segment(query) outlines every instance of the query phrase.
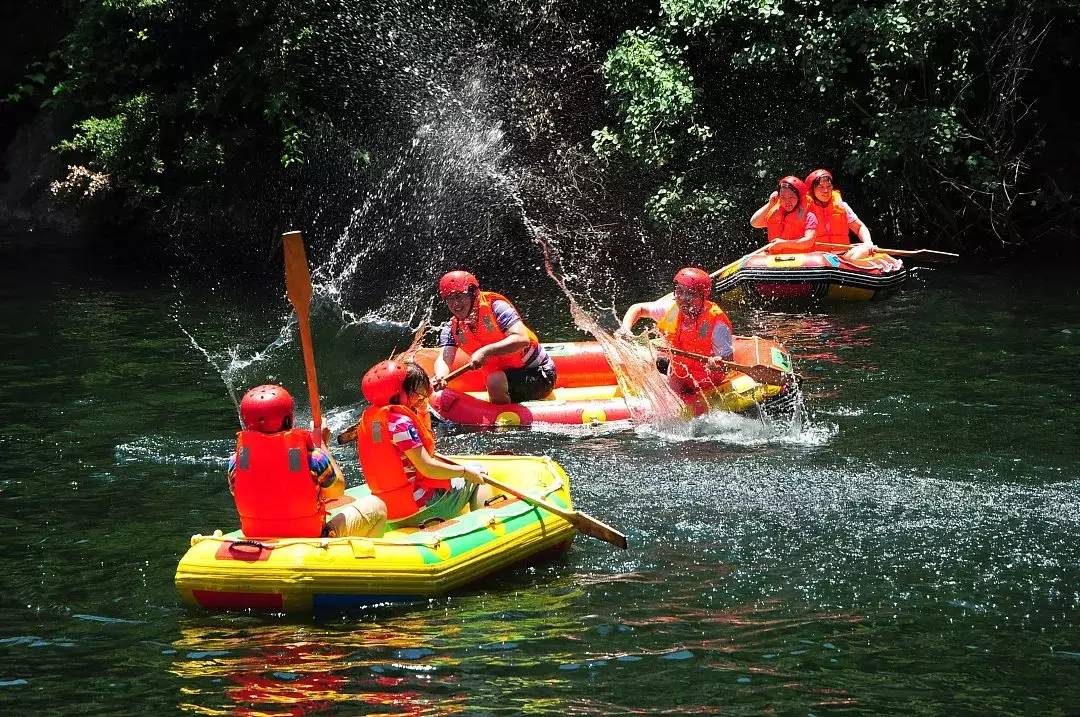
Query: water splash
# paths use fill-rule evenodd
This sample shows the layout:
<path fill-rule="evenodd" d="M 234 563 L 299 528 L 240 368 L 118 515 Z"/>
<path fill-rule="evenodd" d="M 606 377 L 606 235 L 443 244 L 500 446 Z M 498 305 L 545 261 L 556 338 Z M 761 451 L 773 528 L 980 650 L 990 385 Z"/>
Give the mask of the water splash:
<path fill-rule="evenodd" d="M 236 408 L 239 423 L 239 398 L 237 394 L 237 387 L 247 385 L 249 369 L 269 362 L 281 348 L 291 343 L 294 337 L 297 323 L 295 315 L 289 314 L 275 339 L 267 346 L 248 355 L 242 346 L 238 344 L 216 351 L 205 348 L 189 329 L 184 324 L 179 314 L 179 308 L 182 304 L 182 297 L 174 306 L 172 318 L 180 332 L 188 339 L 189 343 L 198 353 L 202 355 L 219 376 Z M 268 376 L 267 380 L 273 380 L 273 376 Z"/>
<path fill-rule="evenodd" d="M 651 350 L 642 351 L 642 346 L 636 342 L 621 340 L 603 328 L 600 322 L 582 308 L 562 277 L 557 273 L 552 258 L 552 247 L 544 240 L 544 236 L 526 215 L 522 204 L 522 219 L 537 242 L 543 247 L 546 271 L 566 297 L 576 326 L 594 337 L 600 345 L 612 368 L 630 412 L 632 420 L 637 426 L 651 426 L 659 428 L 677 423 L 685 411 L 684 404 L 670 388 L 664 378 L 656 369 L 656 358 Z"/>
<path fill-rule="evenodd" d="M 654 350 L 612 335 L 602 323 L 606 314 L 618 321 L 614 304 L 627 283 L 616 274 L 610 231 L 595 222 L 577 195 L 559 184 L 560 174 L 521 162 L 497 112 L 506 93 L 497 62 L 474 61 L 457 75 L 428 66 L 422 74 L 426 100 L 409 104 L 414 129 L 403 143 L 400 135 L 376 138 L 378 148 L 366 175 L 356 180 L 365 185 L 343 228 L 329 244 L 311 246 L 313 307 L 336 318 L 339 334 L 352 326 L 395 335 L 395 342 L 425 323 L 433 312 L 435 280 L 444 270 L 464 266 L 482 275 L 492 265 L 505 276 L 513 267 L 506 243 L 519 236 L 541 250 L 544 269 L 567 300 L 574 325 L 599 343 L 612 366 L 634 422 L 640 429 L 677 439 L 713 434 L 707 422 L 688 422 L 685 405 L 657 369 Z M 236 380 L 269 361 L 296 336 L 291 315 L 267 348 L 253 352 L 237 346 L 217 352 L 204 349 L 189 330 L 181 329 L 221 376 L 236 404 Z M 648 246 L 644 232 L 638 232 L 641 247 Z M 760 430 L 755 426 L 747 440 L 755 440 Z M 410 62 L 402 66 L 410 73 L 418 65 Z"/>
<path fill-rule="evenodd" d="M 149 463 L 164 465 L 193 465 L 217 468 L 223 468 L 230 451 L 234 446 L 234 441 L 230 439 L 211 441 L 181 440 L 169 436 L 151 435 L 126 443 L 118 445 L 115 450 L 115 459 L 118 464 Z"/>

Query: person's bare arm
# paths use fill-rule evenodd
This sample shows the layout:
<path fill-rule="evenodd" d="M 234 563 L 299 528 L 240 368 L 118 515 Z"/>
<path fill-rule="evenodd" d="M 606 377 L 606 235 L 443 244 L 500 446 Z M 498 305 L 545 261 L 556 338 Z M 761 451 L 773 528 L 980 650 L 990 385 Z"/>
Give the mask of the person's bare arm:
<path fill-rule="evenodd" d="M 491 356 L 508 354 L 523 350 L 529 345 L 531 341 L 526 327 L 522 321 L 518 320 L 508 328 L 506 336 L 499 341 L 483 346 L 472 355 L 472 363 L 474 367 L 479 367 Z"/>
<path fill-rule="evenodd" d="M 447 480 L 460 477 L 472 483 L 483 484 L 487 473 L 465 466 L 456 464 L 445 459 L 440 456 L 430 454 L 424 446 L 418 446 L 405 451 L 405 454 L 420 473 L 431 478 Z"/>
<path fill-rule="evenodd" d="M 642 302 L 631 305 L 627 310 L 622 319 L 620 329 L 627 334 L 632 333 L 633 327 L 637 322 L 645 313 L 648 306 L 648 302 Z"/>

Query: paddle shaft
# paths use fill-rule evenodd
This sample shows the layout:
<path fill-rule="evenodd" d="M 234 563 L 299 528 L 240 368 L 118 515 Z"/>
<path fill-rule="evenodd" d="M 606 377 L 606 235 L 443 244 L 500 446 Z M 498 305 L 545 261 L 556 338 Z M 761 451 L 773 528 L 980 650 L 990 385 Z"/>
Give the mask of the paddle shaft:
<path fill-rule="evenodd" d="M 463 374 L 473 369 L 472 363 L 467 363 L 452 371 L 443 378 L 444 383 L 448 383 Z"/>
<path fill-rule="evenodd" d="M 722 275 L 723 273 L 736 266 L 741 262 L 750 257 L 762 253 L 768 248 L 767 244 L 741 257 L 718 269 L 710 274 L 710 278 L 714 279 Z M 670 300 L 674 298 L 674 293 L 669 293 L 659 299 L 661 301 Z"/>
<path fill-rule="evenodd" d="M 887 254 L 894 257 L 921 257 L 943 261 L 955 261 L 961 256 L 957 253 L 926 249 L 908 250 L 875 247 L 875 251 Z M 838 244 L 817 242 L 814 247 L 818 248 L 847 250 L 859 244 Z"/>
<path fill-rule="evenodd" d="M 345 444 L 356 440 L 358 430 L 360 426 L 360 422 L 358 421 L 346 429 L 336 437 L 339 444 Z M 466 364 L 449 373 L 444 379 L 447 383 L 452 380 L 473 368 L 470 364 Z"/>
<path fill-rule="evenodd" d="M 578 511 L 565 509 L 541 498 L 524 492 L 488 476 L 484 482 L 504 492 L 514 496 L 536 507 L 542 508 L 567 521 L 583 534 L 602 540 L 622 549 L 627 549 L 627 540 L 625 535 L 596 519 L 584 513 Z"/>
<path fill-rule="evenodd" d="M 321 443 L 322 437 L 322 421 L 316 372 L 310 326 L 310 304 L 312 293 L 310 274 L 303 242 L 302 231 L 291 231 L 282 235 L 285 263 L 287 294 L 297 316 L 313 422 L 313 433 Z"/>
<path fill-rule="evenodd" d="M 721 365 L 744 373 L 759 382 L 774 385 L 780 385 L 790 379 L 791 375 L 773 367 L 761 364 L 749 366 L 725 360 L 719 360 Z M 675 348 L 664 346 L 657 346 L 658 351 L 686 358 L 694 359 L 703 362 L 712 362 L 715 358 Z"/>

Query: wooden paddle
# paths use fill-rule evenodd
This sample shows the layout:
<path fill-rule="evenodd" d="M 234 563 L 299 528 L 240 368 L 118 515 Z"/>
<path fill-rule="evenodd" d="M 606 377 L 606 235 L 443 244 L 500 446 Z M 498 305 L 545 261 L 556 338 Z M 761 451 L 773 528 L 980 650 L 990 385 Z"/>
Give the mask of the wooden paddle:
<path fill-rule="evenodd" d="M 292 231 L 282 234 L 284 255 L 287 295 L 297 315 L 313 421 L 312 435 L 319 444 L 325 445 L 322 428 L 322 421 L 310 326 L 310 303 L 313 291 L 304 247 L 302 231 Z"/>
<path fill-rule="evenodd" d="M 569 522 L 577 530 L 581 533 L 609 543 L 621 549 L 626 549 L 628 545 L 626 536 L 620 532 L 593 517 L 579 511 L 565 509 L 541 498 L 518 490 L 491 477 L 487 477 L 484 482 L 504 492 L 514 496 L 536 507 L 542 508 Z"/>
<path fill-rule="evenodd" d="M 336 437 L 339 444 L 346 444 L 355 441 L 357 436 L 357 432 L 360 426 L 360 422 L 358 421 L 346 429 Z M 466 364 L 449 373 L 444 379 L 447 383 L 473 368 L 470 364 Z"/>
<path fill-rule="evenodd" d="M 563 508 L 539 497 L 520 491 L 489 476 L 485 480 L 489 485 L 518 498 L 536 507 L 542 508 L 562 518 L 573 525 L 579 532 L 602 540 L 622 549 L 627 549 L 627 540 L 625 535 L 595 518 L 584 513 Z M 460 466 L 458 462 L 442 454 L 436 453 L 435 457 L 453 465 Z M 499 450 L 489 455 L 514 456 L 511 451 Z"/>
<path fill-rule="evenodd" d="M 710 274 L 710 278 L 714 279 L 720 276 L 725 272 L 734 267 L 744 260 L 763 252 L 768 248 L 769 244 L 767 244 L 741 257 L 718 269 Z M 674 299 L 674 292 L 666 294 L 658 300 L 662 301 Z"/>
<path fill-rule="evenodd" d="M 761 384 L 778 385 L 788 382 L 793 378 L 794 374 L 782 371 L 774 367 L 761 364 L 749 366 L 725 360 L 718 361 L 722 366 L 742 372 Z M 715 357 L 711 357 L 666 346 L 654 344 L 658 351 L 686 358 L 694 359 L 705 363 L 713 361 Z"/>
<path fill-rule="evenodd" d="M 955 262 L 961 256 L 957 253 L 925 249 L 907 250 L 876 247 L 875 251 L 887 254 L 894 257 L 919 257 L 929 261 L 950 262 Z M 841 244 L 823 243 L 819 242 L 815 244 L 815 248 L 832 249 L 837 249 L 848 250 L 858 244 Z"/>

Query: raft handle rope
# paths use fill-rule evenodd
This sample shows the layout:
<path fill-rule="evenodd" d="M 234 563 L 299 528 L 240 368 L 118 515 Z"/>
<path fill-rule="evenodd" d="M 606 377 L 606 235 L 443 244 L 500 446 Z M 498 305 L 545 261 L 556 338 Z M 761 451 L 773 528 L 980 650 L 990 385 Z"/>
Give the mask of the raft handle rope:
<path fill-rule="evenodd" d="M 260 551 L 263 550 L 271 549 L 271 547 L 259 541 L 251 539 L 244 539 L 240 540 L 236 540 L 229 545 L 229 550 L 248 547 L 254 547 Z M 247 551 L 241 550 L 240 552 L 249 552 Z"/>

